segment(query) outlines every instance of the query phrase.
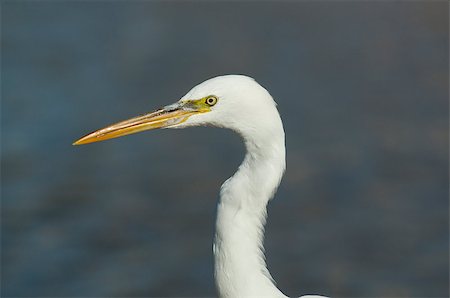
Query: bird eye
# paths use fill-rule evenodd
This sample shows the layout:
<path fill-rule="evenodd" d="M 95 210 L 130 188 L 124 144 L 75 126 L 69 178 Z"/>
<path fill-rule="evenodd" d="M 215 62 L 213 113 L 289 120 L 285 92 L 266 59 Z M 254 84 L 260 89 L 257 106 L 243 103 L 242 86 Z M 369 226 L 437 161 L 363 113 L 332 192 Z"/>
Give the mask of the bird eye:
<path fill-rule="evenodd" d="M 210 96 L 206 98 L 205 103 L 209 105 L 210 106 L 212 106 L 216 104 L 217 102 L 217 97 L 213 96 Z"/>

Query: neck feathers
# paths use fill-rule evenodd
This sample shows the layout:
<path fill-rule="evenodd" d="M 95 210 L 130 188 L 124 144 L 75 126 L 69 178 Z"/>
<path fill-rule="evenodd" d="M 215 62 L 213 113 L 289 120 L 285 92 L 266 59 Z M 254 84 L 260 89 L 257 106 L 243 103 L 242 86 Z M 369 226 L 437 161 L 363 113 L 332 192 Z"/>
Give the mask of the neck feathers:
<path fill-rule="evenodd" d="M 235 175 L 229 179 L 222 185 L 218 210 L 214 248 L 216 281 L 220 297 L 285 297 L 275 286 L 267 269 L 265 261 L 263 244 L 264 232 L 264 226 L 266 222 L 266 207 L 268 202 L 273 196 L 279 184 L 285 168 L 285 156 L 284 133 L 280 120 L 280 126 L 276 132 L 262 138 L 263 142 L 255 140 L 244 138 L 247 150 L 245 158 Z"/>

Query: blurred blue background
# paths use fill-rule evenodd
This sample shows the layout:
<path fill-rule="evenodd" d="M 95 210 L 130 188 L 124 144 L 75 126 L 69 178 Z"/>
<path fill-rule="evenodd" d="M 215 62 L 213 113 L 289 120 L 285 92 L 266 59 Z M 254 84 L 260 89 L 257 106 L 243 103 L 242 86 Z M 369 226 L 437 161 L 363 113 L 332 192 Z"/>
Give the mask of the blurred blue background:
<path fill-rule="evenodd" d="M 275 97 L 286 128 L 288 170 L 275 198 L 270 204 L 265 244 L 268 266 L 280 289 L 290 296 L 311 293 L 345 297 L 444 297 L 448 295 L 448 32 L 448 3 L 444 1 L 388 2 L 311 2 L 95 1 L 1 1 L 2 48 L 2 297 L 215 297 L 211 247 L 219 185 L 233 173 L 243 158 L 244 148 L 237 136 L 225 130 L 206 128 L 149 132 L 87 146 L 73 147 L 71 142 L 92 130 L 178 100 L 194 85 L 219 74 L 247 74 L 257 79 Z"/>

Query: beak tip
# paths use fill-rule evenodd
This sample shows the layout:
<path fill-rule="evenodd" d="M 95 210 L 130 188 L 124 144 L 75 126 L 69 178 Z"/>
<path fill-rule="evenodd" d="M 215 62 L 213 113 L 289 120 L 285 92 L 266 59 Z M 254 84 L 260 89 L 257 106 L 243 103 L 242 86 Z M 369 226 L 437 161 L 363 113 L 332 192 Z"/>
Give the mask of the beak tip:
<path fill-rule="evenodd" d="M 82 137 L 84 138 L 79 139 L 72 143 L 73 146 L 77 146 L 82 145 L 89 143 L 90 142 L 86 141 L 86 138 Z"/>

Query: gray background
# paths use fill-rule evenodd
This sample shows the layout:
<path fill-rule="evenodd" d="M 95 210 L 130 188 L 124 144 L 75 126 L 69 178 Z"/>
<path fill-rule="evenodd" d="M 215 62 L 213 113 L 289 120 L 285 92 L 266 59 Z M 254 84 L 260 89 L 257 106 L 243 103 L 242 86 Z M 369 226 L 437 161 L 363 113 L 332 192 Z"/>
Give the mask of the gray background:
<path fill-rule="evenodd" d="M 288 169 L 276 197 L 270 204 L 266 238 L 267 264 L 280 289 L 292 296 L 309 293 L 351 297 L 442 297 L 448 295 L 448 9 L 447 1 L 381 2 L 261 2 L 31 1 L 2 1 L 2 277 L 2 297 L 86 297 L 215 296 L 211 247 L 219 185 L 235 171 L 245 152 L 239 138 L 230 132 L 211 128 L 150 132 L 92 145 L 73 148 L 70 143 L 87 132 L 175 101 L 197 83 L 219 74 L 240 73 L 255 77 L 276 98 L 286 129 Z"/>

